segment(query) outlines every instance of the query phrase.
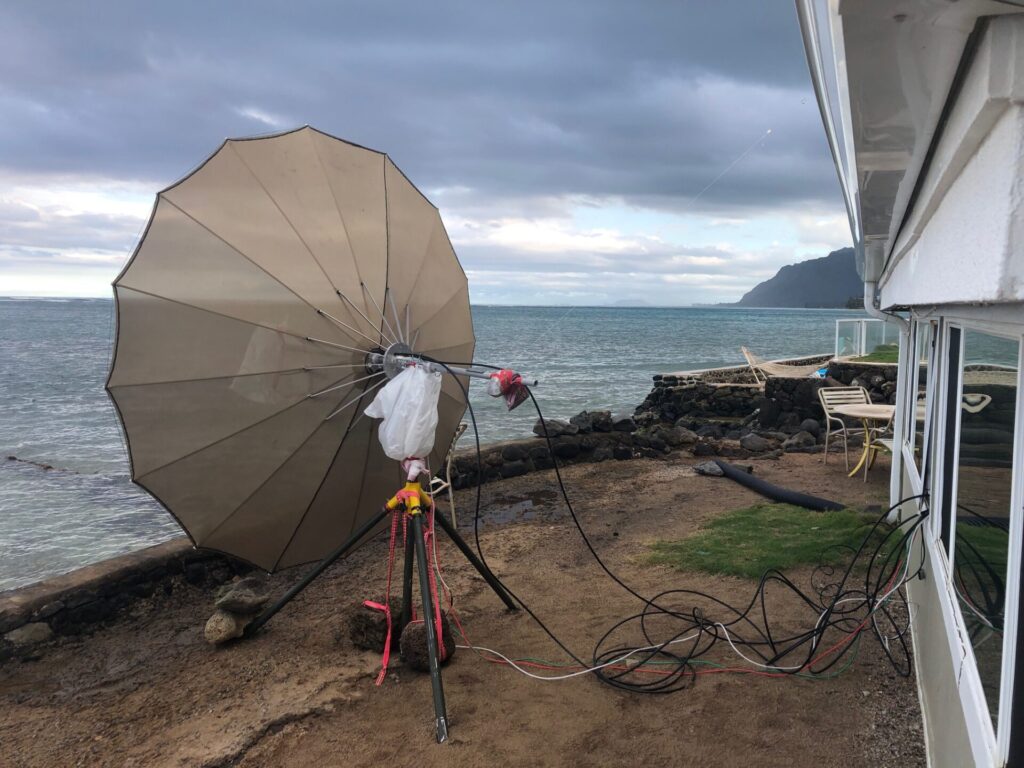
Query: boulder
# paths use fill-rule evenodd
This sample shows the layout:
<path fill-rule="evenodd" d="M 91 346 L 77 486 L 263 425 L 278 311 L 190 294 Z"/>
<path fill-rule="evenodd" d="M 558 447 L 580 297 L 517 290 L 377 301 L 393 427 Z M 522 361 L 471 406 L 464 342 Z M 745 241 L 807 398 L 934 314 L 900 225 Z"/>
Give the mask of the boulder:
<path fill-rule="evenodd" d="M 740 446 L 749 451 L 756 453 L 760 453 L 768 451 L 775 447 L 773 443 L 767 439 L 756 434 L 752 433 L 744 436 L 740 440 Z"/>
<path fill-rule="evenodd" d="M 633 458 L 633 450 L 629 447 L 621 444 L 616 446 L 612 449 L 613 457 L 617 460 L 627 460 Z"/>
<path fill-rule="evenodd" d="M 429 659 L 426 630 L 422 620 L 417 620 L 409 623 L 401 632 L 400 643 L 401 656 L 405 664 L 416 671 L 429 672 Z M 444 651 L 439 660 L 442 665 L 450 661 L 456 651 L 455 642 L 452 634 L 447 616 L 442 615 L 442 640 Z"/>
<path fill-rule="evenodd" d="M 696 433 L 684 427 L 678 426 L 667 428 L 660 428 L 658 436 L 668 444 L 673 447 L 686 446 L 693 445 L 699 439 Z"/>
<path fill-rule="evenodd" d="M 547 428 L 547 437 L 555 437 L 563 435 L 574 435 L 578 433 L 580 429 L 576 425 L 566 421 L 558 419 L 547 419 L 542 422 L 539 418 L 534 426 L 532 431 L 537 435 L 543 437 Z"/>
<path fill-rule="evenodd" d="M 583 411 L 570 418 L 570 424 L 575 425 L 580 433 L 589 433 L 593 431 L 593 426 L 591 420 L 591 415 L 588 411 Z"/>
<path fill-rule="evenodd" d="M 613 458 L 614 454 L 613 448 L 606 445 L 603 445 L 596 448 L 595 449 L 592 457 L 595 462 L 599 462 L 611 459 Z"/>
<path fill-rule="evenodd" d="M 596 432 L 611 432 L 613 429 L 613 419 L 610 411 L 596 411 L 590 413 L 592 429 Z"/>
<path fill-rule="evenodd" d="M 240 616 L 217 609 L 207 622 L 204 629 L 204 636 L 207 642 L 213 645 L 220 645 L 242 636 L 245 627 L 250 621 L 249 617 Z"/>
<path fill-rule="evenodd" d="M 259 576 L 248 576 L 221 589 L 221 593 L 215 603 L 216 608 L 227 612 L 244 616 L 250 616 L 258 613 L 268 604 L 270 597 L 270 592 L 266 580 Z"/>
<path fill-rule="evenodd" d="M 818 421 L 811 418 L 807 418 L 800 423 L 799 427 L 802 432 L 806 432 L 816 437 L 820 434 L 821 427 Z"/>
<path fill-rule="evenodd" d="M 638 427 L 633 418 L 629 416 L 620 416 L 612 419 L 612 431 L 632 433 L 636 431 Z"/>
<path fill-rule="evenodd" d="M 715 443 L 703 440 L 694 444 L 692 451 L 695 456 L 708 456 L 717 455 L 719 448 Z"/>
<path fill-rule="evenodd" d="M 724 475 L 723 471 L 714 461 L 707 461 L 693 466 L 693 468 L 697 473 L 702 475 L 720 477 Z"/>
<path fill-rule="evenodd" d="M 798 452 L 816 448 L 817 441 L 814 435 L 807 431 L 801 431 L 796 433 L 784 441 L 782 445 L 782 449 L 787 452 Z"/>

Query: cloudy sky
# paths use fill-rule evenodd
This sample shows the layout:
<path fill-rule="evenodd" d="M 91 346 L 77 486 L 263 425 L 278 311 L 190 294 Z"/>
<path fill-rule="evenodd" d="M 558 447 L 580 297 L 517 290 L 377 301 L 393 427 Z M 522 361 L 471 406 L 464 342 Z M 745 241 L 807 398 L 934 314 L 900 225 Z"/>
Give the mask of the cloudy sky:
<path fill-rule="evenodd" d="M 387 153 L 438 206 L 468 274 L 475 303 L 598 304 L 637 300 L 662 305 L 731 301 L 779 268 L 849 244 L 849 231 L 807 73 L 792 3 L 787 0 L 690 0 L 491 2 L 267 2 L 76 2 L 4 3 L 0 12 L 0 294 L 103 296 L 142 232 L 155 192 L 188 172 L 229 136 L 246 136 L 307 124 Z"/>

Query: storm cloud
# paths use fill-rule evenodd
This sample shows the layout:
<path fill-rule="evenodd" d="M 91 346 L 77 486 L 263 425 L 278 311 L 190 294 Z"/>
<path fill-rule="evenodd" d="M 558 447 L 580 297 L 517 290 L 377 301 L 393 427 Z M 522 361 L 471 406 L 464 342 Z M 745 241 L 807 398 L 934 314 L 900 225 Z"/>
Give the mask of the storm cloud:
<path fill-rule="evenodd" d="M 841 221 L 839 194 L 810 86 L 793 9 L 787 1 L 650 2 L 385 3 L 9 3 L 0 9 L 0 277 L 7 259 L 39 249 L 128 253 L 144 212 L 137 208 L 101 212 L 28 202 L 13 190 L 90 185 L 155 191 L 185 174 L 229 136 L 246 136 L 307 124 L 388 153 L 439 206 L 471 274 L 535 271 L 618 272 L 630 257 L 667 276 L 709 267 L 684 258 L 716 251 L 718 273 L 743 272 L 748 287 L 779 263 L 822 254 L 800 251 L 841 246 L 834 226 L 823 239 L 795 237 L 786 255 L 745 262 L 734 257 L 771 251 L 772 236 L 753 242 L 716 240 L 706 232 L 712 221 L 808 216 Z M 643 232 L 643 212 L 689 218 L 691 231 L 668 242 L 657 231 Z M 553 246 L 531 248 L 531 239 L 481 237 L 478 230 L 524 225 Z M 600 211 L 616 211 L 602 227 Z M 601 231 L 622 241 L 611 246 Z"/>

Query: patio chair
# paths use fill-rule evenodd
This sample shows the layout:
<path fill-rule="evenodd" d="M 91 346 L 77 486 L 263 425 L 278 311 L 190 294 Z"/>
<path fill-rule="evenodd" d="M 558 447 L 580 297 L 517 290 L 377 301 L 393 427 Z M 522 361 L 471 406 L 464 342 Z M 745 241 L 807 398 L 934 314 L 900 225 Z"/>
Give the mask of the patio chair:
<path fill-rule="evenodd" d="M 847 424 L 834 409 L 838 406 L 856 404 L 870 404 L 871 400 L 865 388 L 850 386 L 846 387 L 823 387 L 818 390 L 818 396 L 826 421 L 826 433 L 824 449 L 824 462 L 827 463 L 829 444 L 833 431 L 843 438 L 844 455 L 846 468 L 849 472 L 848 438 L 849 434 Z"/>
<path fill-rule="evenodd" d="M 467 422 L 461 422 L 456 430 L 445 458 L 445 468 L 444 477 L 436 475 L 430 480 L 430 493 L 433 498 L 440 493 L 447 491 L 450 506 L 452 526 L 457 526 L 454 498 L 451 482 L 454 452 L 457 443 L 468 427 Z"/>

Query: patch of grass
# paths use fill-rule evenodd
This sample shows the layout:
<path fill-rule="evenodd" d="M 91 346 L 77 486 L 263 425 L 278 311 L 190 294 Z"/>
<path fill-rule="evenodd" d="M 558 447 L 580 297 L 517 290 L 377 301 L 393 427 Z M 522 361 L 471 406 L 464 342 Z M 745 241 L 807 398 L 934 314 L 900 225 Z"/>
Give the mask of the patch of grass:
<path fill-rule="evenodd" d="M 897 344 L 883 344 L 876 346 L 872 353 L 852 359 L 855 362 L 864 362 L 885 363 L 894 364 L 898 363 L 899 350 Z"/>
<path fill-rule="evenodd" d="M 706 527 L 683 540 L 655 542 L 650 562 L 670 565 L 680 570 L 699 570 L 711 573 L 758 578 L 767 570 L 773 568 L 782 570 L 797 565 L 841 562 L 849 557 L 849 550 L 839 550 L 837 546 L 857 547 L 866 535 L 874 518 L 855 511 L 815 512 L 791 505 L 766 503 L 732 511 L 715 519 Z"/>

